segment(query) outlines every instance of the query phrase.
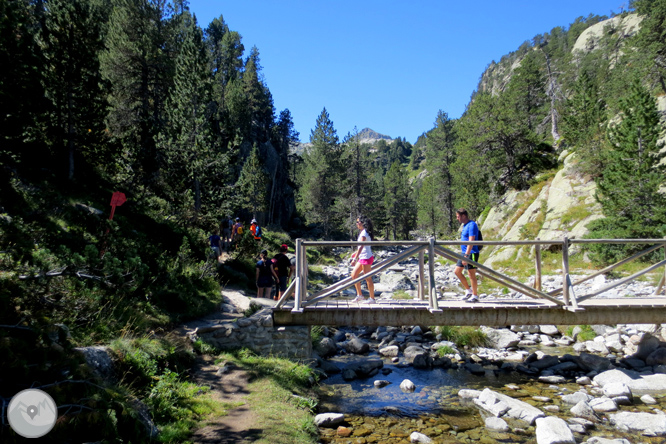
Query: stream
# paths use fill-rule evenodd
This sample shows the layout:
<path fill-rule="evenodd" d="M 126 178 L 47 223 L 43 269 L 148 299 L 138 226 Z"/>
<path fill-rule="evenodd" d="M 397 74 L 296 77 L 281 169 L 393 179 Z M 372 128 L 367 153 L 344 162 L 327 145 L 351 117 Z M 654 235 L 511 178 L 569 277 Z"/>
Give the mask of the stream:
<path fill-rule="evenodd" d="M 482 390 L 486 388 L 526 402 L 542 410 L 547 415 L 554 415 L 566 420 L 573 416 L 568 412 L 571 406 L 561 402 L 561 395 L 570 394 L 580 390 L 581 386 L 574 382 L 555 385 L 544 384 L 533 378 L 514 371 L 506 371 L 493 366 L 487 366 L 485 376 L 476 376 L 463 369 L 416 369 L 401 359 L 397 364 L 373 351 L 366 355 L 337 355 L 329 360 L 342 369 L 350 365 L 370 360 L 382 360 L 384 365 L 375 376 L 346 382 L 339 373 L 320 382 L 320 397 L 319 412 L 343 413 L 345 417 L 344 429 L 320 428 L 320 443 L 386 444 L 409 443 L 411 432 L 418 432 L 429 437 L 433 443 L 517 443 L 536 444 L 535 427 L 523 422 L 508 421 L 510 432 L 493 432 L 484 426 L 485 414 L 472 403 L 459 397 L 458 392 L 462 389 Z M 624 438 L 631 443 L 664 444 L 664 437 L 650 437 L 621 432 L 610 425 L 602 413 L 603 421 L 584 435 L 575 433 L 577 442 L 584 442 L 592 436 L 617 439 Z M 658 405 L 648 406 L 636 398 L 633 406 L 624 409 L 654 413 L 654 408 L 666 409 L 666 396 L 655 396 Z M 407 378 L 417 387 L 413 393 L 406 393 L 401 390 L 400 385 Z M 548 348 L 548 354 L 562 355 L 570 349 Z M 373 386 L 376 379 L 391 382 L 381 389 Z"/>

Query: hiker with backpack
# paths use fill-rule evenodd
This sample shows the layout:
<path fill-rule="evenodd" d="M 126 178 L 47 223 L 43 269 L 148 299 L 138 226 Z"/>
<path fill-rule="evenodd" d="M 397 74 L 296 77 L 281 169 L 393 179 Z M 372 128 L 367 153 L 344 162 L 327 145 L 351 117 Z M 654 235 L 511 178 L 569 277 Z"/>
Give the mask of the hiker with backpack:
<path fill-rule="evenodd" d="M 259 225 L 256 219 L 252 219 L 251 224 L 250 230 L 254 238 L 257 242 L 260 242 L 262 237 L 262 229 Z"/>
<path fill-rule="evenodd" d="M 472 303 L 479 301 L 478 294 L 478 286 L 476 274 L 476 267 L 464 260 L 458 260 L 455 269 L 455 273 L 462 285 L 466 289 L 466 293 L 462 300 Z M 466 209 L 461 208 L 456 211 L 456 218 L 462 225 L 461 241 L 467 241 L 482 240 L 481 233 L 476 222 L 470 219 Z M 463 256 L 471 260 L 478 263 L 481 246 L 470 244 L 471 245 L 463 244 L 461 248 Z M 463 270 L 467 270 L 470 278 L 469 284 L 463 273 Z"/>
<path fill-rule="evenodd" d="M 239 217 L 236 217 L 235 221 L 236 221 L 232 229 L 232 243 L 239 241 L 243 233 L 244 229 Z"/>

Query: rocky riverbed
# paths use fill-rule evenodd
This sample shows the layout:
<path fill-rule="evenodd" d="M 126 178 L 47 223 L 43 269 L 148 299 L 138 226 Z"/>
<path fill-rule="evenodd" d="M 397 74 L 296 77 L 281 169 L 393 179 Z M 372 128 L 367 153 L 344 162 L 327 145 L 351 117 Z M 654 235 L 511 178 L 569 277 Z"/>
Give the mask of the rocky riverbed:
<path fill-rule="evenodd" d="M 666 345 L 664 338 L 666 325 L 641 325 L 593 326 L 596 338 L 579 341 L 580 327 L 570 329 L 568 336 L 556 326 L 511 326 L 507 328 L 481 327 L 490 342 L 486 348 L 461 348 L 443 339 L 437 329 L 425 326 L 324 329 L 324 336 L 316 351 L 315 360 L 323 378 L 321 412 L 316 419 L 324 443 L 403 443 L 407 442 L 468 443 L 526 443 L 549 444 L 576 443 L 605 444 L 666 443 Z M 419 268 L 415 260 L 406 262 L 375 278 L 379 299 L 391 298 L 396 291 L 413 292 Z M 435 271 L 440 297 L 458 297 L 458 291 L 452 266 L 438 264 Z M 605 297 L 651 295 L 655 288 L 643 282 L 635 282 L 617 288 Z M 577 289 L 578 295 L 608 284 L 602 275 Z M 349 268 L 344 266 L 326 267 L 324 271 L 336 280 L 348 276 Z M 544 276 L 544 290 L 558 286 L 559 276 Z"/>
<path fill-rule="evenodd" d="M 504 329 L 483 328 L 495 346 L 491 348 L 460 350 L 452 343 L 441 340 L 437 332 L 417 326 L 409 328 L 387 327 L 359 329 L 325 329 L 325 336 L 317 349 L 318 368 L 323 378 L 323 408 L 330 407 L 325 401 L 338 395 L 341 411 L 322 412 L 317 418 L 324 442 L 396 442 L 467 442 L 513 442 L 546 444 L 583 442 L 604 443 L 601 438 L 633 443 L 663 443 L 666 439 L 666 367 L 666 346 L 661 337 L 661 326 L 641 325 L 600 326 L 605 331 L 592 341 L 577 343 L 575 347 L 592 344 L 614 350 L 603 355 L 585 351 L 557 355 L 560 346 L 531 351 L 518 346 L 523 337 L 535 335 L 549 337 L 548 343 L 568 343 L 577 339 L 564 336 L 553 326 L 538 326 L 538 334 L 533 326 L 514 326 Z M 420 381 L 396 380 L 393 374 L 410 367 Z M 345 365 L 339 357 L 364 356 Z M 363 408 L 353 399 L 358 396 L 368 404 Z M 335 384 L 328 384 L 329 379 L 337 378 Z M 437 352 L 444 346 L 449 353 Z"/>

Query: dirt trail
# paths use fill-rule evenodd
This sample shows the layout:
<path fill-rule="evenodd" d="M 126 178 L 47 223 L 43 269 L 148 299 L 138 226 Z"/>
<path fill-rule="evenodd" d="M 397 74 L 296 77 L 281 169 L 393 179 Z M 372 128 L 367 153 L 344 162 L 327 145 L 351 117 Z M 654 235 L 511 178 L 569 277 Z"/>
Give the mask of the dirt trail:
<path fill-rule="evenodd" d="M 225 365 L 215 365 L 215 358 L 208 355 L 198 356 L 192 369 L 192 380 L 198 384 L 211 387 L 210 394 L 214 400 L 229 405 L 228 414 L 224 416 L 211 418 L 203 423 L 199 429 L 195 430 L 189 441 L 195 444 L 247 444 L 255 442 L 261 431 L 258 416 L 248 408 L 244 399 L 250 394 L 248 380 L 250 375 L 246 371 L 231 365 L 227 366 L 228 371 L 218 374 L 218 370 Z M 243 315 L 218 312 L 185 324 L 172 331 L 171 335 L 183 341 L 189 341 L 187 334 L 194 331 L 197 327 L 223 321 L 230 321 Z"/>

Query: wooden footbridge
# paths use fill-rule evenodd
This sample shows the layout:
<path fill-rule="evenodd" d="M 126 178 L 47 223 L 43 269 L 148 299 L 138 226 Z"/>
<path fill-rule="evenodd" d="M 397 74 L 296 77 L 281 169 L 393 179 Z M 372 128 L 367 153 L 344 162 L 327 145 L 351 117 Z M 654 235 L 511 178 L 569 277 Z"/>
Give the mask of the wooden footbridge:
<path fill-rule="evenodd" d="M 473 242 L 451 241 L 383 241 L 361 242 L 296 241 L 296 276 L 273 310 L 275 325 L 355 325 L 359 326 L 402 325 L 478 325 L 497 326 L 546 324 L 565 325 L 637 323 L 666 323 L 666 296 L 661 296 L 665 286 L 666 260 L 662 260 L 632 275 L 613 282 L 591 293 L 576 295 L 576 286 L 661 248 L 666 256 L 666 239 L 631 239 L 591 240 L 569 239 L 565 237 L 561 240 L 509 241 L 479 241 Z M 371 272 L 356 279 L 346 278 L 314 293 L 308 292 L 308 269 L 306 247 L 354 247 L 370 244 L 376 252 L 380 246 L 407 247 L 404 251 L 373 265 Z M 438 298 L 434 263 L 431 259 L 425 264 L 425 253 L 432 259 L 438 255 L 452 261 L 466 260 L 478 268 L 476 273 L 530 298 L 485 298 L 475 303 Z M 352 303 L 349 299 L 333 298 L 342 291 L 371 276 L 385 271 L 412 256 L 418 256 L 419 272 L 416 298 L 411 300 L 378 300 L 377 304 Z M 451 248 L 465 244 L 486 245 L 525 245 L 535 247 L 535 283 L 529 285 L 462 256 Z M 575 281 L 571 279 L 569 267 L 569 250 L 571 245 L 586 243 L 621 244 L 631 243 L 653 245 L 645 250 L 610 266 Z M 654 270 L 662 274 L 654 295 L 647 297 L 604 298 L 604 293 Z M 545 246 L 561 249 L 562 259 L 562 287 L 546 292 L 541 289 L 541 249 Z"/>

